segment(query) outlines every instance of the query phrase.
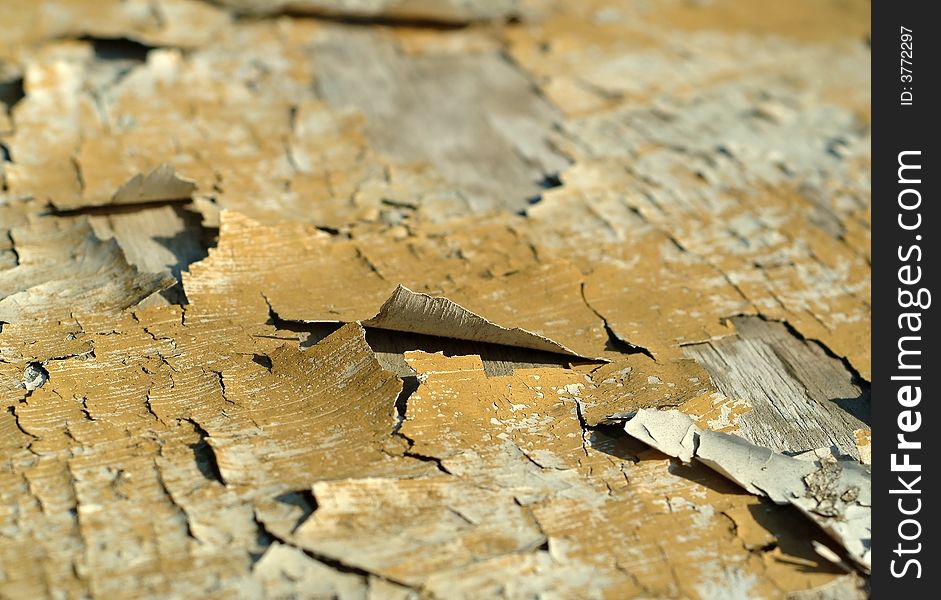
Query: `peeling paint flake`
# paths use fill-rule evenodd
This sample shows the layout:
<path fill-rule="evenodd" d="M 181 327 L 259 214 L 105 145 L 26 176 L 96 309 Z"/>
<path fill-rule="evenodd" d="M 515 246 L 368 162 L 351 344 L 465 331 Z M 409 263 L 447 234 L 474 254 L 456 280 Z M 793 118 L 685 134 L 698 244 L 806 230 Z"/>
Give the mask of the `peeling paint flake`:
<path fill-rule="evenodd" d="M 869 472 L 854 461 L 840 462 L 828 455 L 818 460 L 807 461 L 785 456 L 753 445 L 735 436 L 699 429 L 689 417 L 677 411 L 643 410 L 628 422 L 625 429 L 629 434 L 667 454 L 688 463 L 694 458 L 739 484 L 750 493 L 765 496 L 780 504 L 788 503 L 796 507 L 840 543 L 858 565 L 868 572 L 871 565 L 871 484 Z"/>

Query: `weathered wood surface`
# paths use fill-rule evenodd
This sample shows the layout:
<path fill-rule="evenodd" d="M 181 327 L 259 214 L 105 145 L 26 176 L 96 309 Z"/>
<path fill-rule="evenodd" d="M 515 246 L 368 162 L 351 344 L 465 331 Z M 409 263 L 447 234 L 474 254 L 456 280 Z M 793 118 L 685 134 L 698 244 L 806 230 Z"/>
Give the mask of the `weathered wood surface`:
<path fill-rule="evenodd" d="M 445 177 L 465 191 L 472 211 L 503 208 L 513 211 L 521 210 L 543 190 L 538 183 L 559 173 L 569 162 L 549 144 L 548 134 L 560 116 L 502 50 L 498 42 L 483 38 L 484 48 L 435 48 L 434 44 L 411 51 L 389 33 L 347 26 L 332 26 L 311 50 L 314 64 L 317 95 L 336 108 L 354 107 L 367 117 L 366 136 L 376 150 L 409 160 L 428 162 Z"/>
<path fill-rule="evenodd" d="M 784 3 L 605 0 L 360 1 L 332 0 L 13 0 L 0 13 L 0 596 L 14 598 L 232 597 L 389 598 L 861 598 L 866 592 L 865 569 L 809 519 L 758 497 L 698 463 L 681 464 L 626 435 L 623 423 L 642 409 L 677 409 L 705 427 L 789 454 L 830 449 L 866 463 L 871 433 L 869 418 L 869 4 L 808 0 Z M 814 549 L 825 545 L 848 562 L 836 564 Z"/>
<path fill-rule="evenodd" d="M 870 427 L 870 397 L 868 384 L 849 371 L 844 363 L 825 352 L 818 344 L 800 339 L 782 324 L 755 318 L 738 318 L 733 320 L 737 332 L 734 336 L 686 347 L 686 352 L 705 367 L 721 392 L 730 397 L 748 400 L 753 410 L 741 416 L 739 422 L 742 436 L 756 444 L 781 452 L 798 453 L 819 448 L 836 447 L 840 453 L 859 458 L 856 432 Z"/>
<path fill-rule="evenodd" d="M 207 247 L 212 240 L 209 233 L 201 229 L 199 214 L 178 205 L 117 207 L 102 209 L 91 209 L 85 212 L 97 237 L 104 240 L 115 238 L 122 249 L 128 262 L 143 271 L 156 272 L 167 270 L 179 281 L 182 273 L 192 263 L 205 257 Z M 177 304 L 185 303 L 182 286 L 178 283 L 171 288 L 151 298 L 152 302 L 166 301 Z"/>

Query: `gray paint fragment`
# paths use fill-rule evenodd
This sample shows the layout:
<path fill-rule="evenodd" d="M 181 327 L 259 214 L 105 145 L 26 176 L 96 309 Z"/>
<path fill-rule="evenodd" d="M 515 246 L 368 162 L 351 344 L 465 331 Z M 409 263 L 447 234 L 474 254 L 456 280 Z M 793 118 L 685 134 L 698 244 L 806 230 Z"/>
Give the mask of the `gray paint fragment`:
<path fill-rule="evenodd" d="M 863 466 L 853 461 L 839 461 L 831 456 L 823 455 L 817 460 L 789 457 L 758 446 L 732 435 L 700 429 L 689 416 L 676 410 L 662 411 L 642 409 L 625 426 L 625 432 L 666 454 L 688 462 L 695 459 L 737 483 L 752 494 L 764 496 L 779 504 L 791 504 L 815 522 L 844 548 L 859 567 L 867 573 L 871 568 L 871 476 Z"/>

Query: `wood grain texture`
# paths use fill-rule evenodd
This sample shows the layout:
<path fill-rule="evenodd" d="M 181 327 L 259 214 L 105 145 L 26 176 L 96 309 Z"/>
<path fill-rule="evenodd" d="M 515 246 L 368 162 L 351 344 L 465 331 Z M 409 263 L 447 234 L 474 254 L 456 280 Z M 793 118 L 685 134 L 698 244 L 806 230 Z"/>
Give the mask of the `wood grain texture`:
<path fill-rule="evenodd" d="M 755 443 L 747 456 L 816 452 L 786 459 L 814 495 L 796 504 L 842 510 L 866 495 L 863 476 L 833 498 L 829 450 L 870 461 L 870 92 L 869 7 L 865 0 L 800 0 L 764 7 L 748 0 L 43 0 L 11 0 L 0 11 L 0 598 L 304 598 L 354 600 L 609 598 L 860 600 L 866 596 L 865 539 L 825 532 L 845 527 L 758 497 L 772 486 L 731 448 Z M 645 436 L 670 414 L 683 424 L 672 446 Z M 624 427 L 640 417 L 650 426 L 635 439 Z M 696 463 L 693 431 L 711 440 Z M 866 531 L 868 517 L 853 507 L 853 531 Z"/>
<path fill-rule="evenodd" d="M 799 338 L 783 324 L 751 317 L 732 319 L 738 334 L 717 341 L 686 346 L 685 351 L 708 370 L 720 391 L 728 396 L 747 400 L 754 410 L 740 418 L 742 436 L 756 444 L 781 452 L 798 453 L 819 448 L 836 447 L 840 453 L 859 458 L 854 431 L 870 427 L 870 387 L 817 343 Z"/>
<path fill-rule="evenodd" d="M 151 302 L 165 301 L 174 304 L 185 304 L 185 297 L 180 282 L 182 273 L 192 263 L 206 257 L 208 245 L 213 241 L 211 232 L 202 228 L 199 215 L 181 204 L 135 207 L 127 208 L 111 207 L 104 209 L 91 209 L 86 212 L 96 235 L 103 240 L 114 238 L 122 248 L 128 261 L 145 272 L 158 272 L 168 270 L 178 280 L 174 286 L 162 292 L 159 297 L 152 297 Z"/>

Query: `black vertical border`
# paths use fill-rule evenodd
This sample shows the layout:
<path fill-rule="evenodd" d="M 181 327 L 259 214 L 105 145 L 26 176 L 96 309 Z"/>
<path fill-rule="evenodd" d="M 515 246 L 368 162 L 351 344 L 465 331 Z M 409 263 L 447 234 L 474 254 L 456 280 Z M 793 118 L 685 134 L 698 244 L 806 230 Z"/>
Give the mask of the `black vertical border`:
<path fill-rule="evenodd" d="M 922 287 L 935 292 L 940 268 L 933 240 L 939 227 L 934 204 L 938 202 L 936 180 L 940 175 L 937 125 L 941 108 L 935 80 L 939 75 L 941 23 L 933 17 L 941 8 L 936 2 L 875 0 L 872 7 L 871 47 L 872 59 L 872 364 L 873 491 L 872 592 L 873 598 L 941 598 L 941 588 L 937 583 L 941 569 L 935 549 L 939 542 L 932 520 L 936 499 L 928 489 L 939 486 L 938 445 L 932 442 L 941 436 L 941 418 L 934 406 L 939 388 L 934 380 L 941 377 L 941 365 L 934 344 L 941 344 L 941 336 L 932 325 L 934 309 L 901 308 L 899 289 L 915 292 Z M 914 415 L 903 416 L 903 410 L 919 411 L 921 423 L 917 431 L 905 433 L 907 440 L 921 442 L 921 449 L 899 450 L 900 417 L 910 429 Z M 921 369 L 898 369 L 900 336 L 920 334 L 921 339 L 904 342 L 906 349 L 922 351 L 920 355 L 909 355 L 907 363 L 919 362 Z M 921 386 L 921 401 L 916 407 L 899 404 L 899 388 L 908 384 Z M 919 179 L 918 183 L 899 183 L 899 153 L 919 150 L 921 155 L 909 154 L 905 161 L 922 165 L 920 171 L 904 171 L 905 179 Z M 899 194 L 910 188 L 917 189 L 922 201 L 918 210 L 908 211 L 899 208 Z M 898 324 L 902 312 L 921 312 L 921 331 L 912 333 Z M 900 285 L 900 269 L 906 265 L 921 267 L 922 279 L 915 285 Z M 902 26 L 912 30 L 912 65 L 902 65 Z M 921 472 L 893 472 L 892 455 L 902 463 L 904 452 Z M 917 221 L 916 211 L 922 216 L 919 229 L 907 231 L 899 225 L 899 216 L 910 225 Z M 892 574 L 902 572 L 908 559 L 918 560 L 920 570 L 909 564 L 902 578 Z M 921 381 L 902 381 L 892 378 L 901 375 L 921 375 Z M 904 493 L 900 475 L 920 493 Z M 912 69 L 912 81 L 903 81 L 901 66 Z M 909 511 L 920 505 L 919 513 L 903 516 L 898 501 Z M 903 201 L 912 205 L 917 195 L 904 192 Z M 905 90 L 912 93 L 911 105 L 903 105 Z M 910 522 L 898 528 L 904 519 L 918 520 L 918 526 Z M 905 540 L 902 535 L 912 536 L 919 531 L 917 539 Z M 910 270 L 904 272 L 909 278 L 918 271 Z M 920 552 L 898 552 L 920 548 Z"/>

